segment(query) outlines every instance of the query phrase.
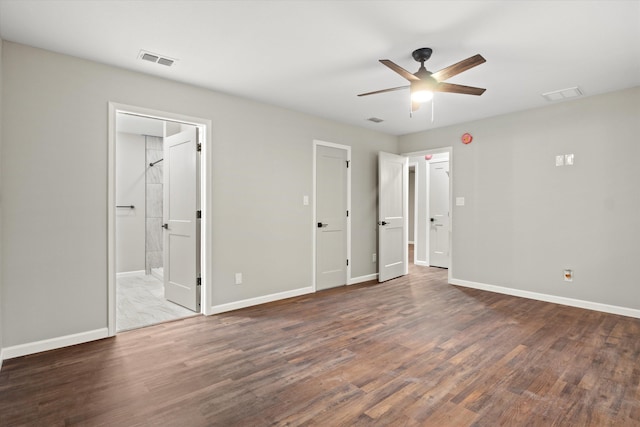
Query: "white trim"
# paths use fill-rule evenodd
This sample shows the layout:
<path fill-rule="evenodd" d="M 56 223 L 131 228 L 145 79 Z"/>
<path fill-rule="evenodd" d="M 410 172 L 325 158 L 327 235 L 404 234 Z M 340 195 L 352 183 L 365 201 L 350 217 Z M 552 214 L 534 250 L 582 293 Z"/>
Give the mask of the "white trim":
<path fill-rule="evenodd" d="M 84 343 L 109 337 L 108 328 L 102 328 L 94 330 L 49 339 L 8 347 L 2 349 L 2 357 L 8 359 L 65 347 Z"/>
<path fill-rule="evenodd" d="M 429 263 L 424 261 L 418 261 L 418 260 L 414 262 L 414 264 L 419 266 L 430 267 Z"/>
<path fill-rule="evenodd" d="M 346 270 L 345 284 L 350 284 L 351 280 L 352 257 L 351 256 L 351 221 L 352 217 L 351 200 L 351 172 L 352 168 L 351 155 L 351 147 L 346 145 L 339 144 L 318 140 L 313 140 L 312 189 L 312 204 L 311 202 L 313 220 L 312 225 L 312 286 L 314 293 L 317 289 L 316 284 L 316 225 L 317 221 L 316 210 L 316 195 L 317 169 L 316 165 L 317 159 L 317 147 L 322 146 L 345 150 L 347 155 L 347 160 L 349 163 L 347 170 L 347 208 L 349 215 L 347 218 L 347 233 L 346 254 L 349 261 Z"/>
<path fill-rule="evenodd" d="M 0 371 L 1 371 L 4 358 L 5 358 L 4 355 L 4 349 L 2 348 L 0 348 Z"/>
<path fill-rule="evenodd" d="M 204 315 L 214 314 L 210 311 L 210 297 L 212 293 L 212 284 L 210 278 L 213 262 L 210 255 L 213 251 L 213 238 L 209 229 L 212 219 L 212 149 L 212 120 L 206 119 L 112 102 L 108 102 L 108 230 L 107 247 L 108 258 L 107 262 L 108 300 L 107 304 L 108 322 L 108 337 L 116 334 L 115 237 L 115 159 L 116 113 L 128 113 L 163 120 L 176 121 L 182 123 L 191 124 L 205 129 L 201 152 L 200 197 L 200 207 L 202 211 L 200 256 L 201 262 L 201 310 Z"/>
<path fill-rule="evenodd" d="M 457 279 L 449 279 L 449 283 L 455 285 L 508 295 L 536 300 L 574 307 L 637 318 L 640 318 L 640 310 L 624 307 L 558 296 L 528 291 L 481 283 Z"/>
<path fill-rule="evenodd" d="M 349 281 L 348 285 L 351 285 L 374 280 L 378 281 L 377 280 L 378 276 L 377 272 L 372 274 L 366 275 L 353 278 Z"/>
<path fill-rule="evenodd" d="M 143 275 L 145 275 L 145 270 L 136 270 L 138 271 L 134 271 L 120 272 L 116 273 L 116 277 L 119 278 L 136 276 Z"/>
<path fill-rule="evenodd" d="M 414 187 L 413 202 L 414 209 L 412 214 L 413 218 L 413 224 L 411 225 L 413 229 L 413 234 L 408 242 L 408 244 L 414 245 L 414 255 L 413 263 L 416 264 L 417 258 L 417 251 L 415 246 L 415 242 L 417 233 L 418 225 L 418 192 L 419 184 L 417 179 L 419 166 L 417 161 L 410 162 L 411 158 L 409 158 L 408 166 L 409 170 L 409 177 L 411 174 L 411 167 L 414 166 L 414 174 L 413 183 Z M 409 179 L 408 186 L 412 185 L 411 184 Z"/>
<path fill-rule="evenodd" d="M 208 309 L 211 314 L 217 314 L 249 307 L 285 299 L 313 293 L 315 292 L 312 286 L 306 287 L 257 297 L 236 301 L 229 303 L 212 306 Z"/>

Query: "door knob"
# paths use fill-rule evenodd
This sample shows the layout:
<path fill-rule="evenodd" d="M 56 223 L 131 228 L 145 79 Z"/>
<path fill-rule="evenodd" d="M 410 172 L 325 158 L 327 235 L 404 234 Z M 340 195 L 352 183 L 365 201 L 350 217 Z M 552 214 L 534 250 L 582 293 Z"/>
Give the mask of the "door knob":
<path fill-rule="evenodd" d="M 389 224 L 385 221 L 382 221 L 378 222 L 378 224 L 383 226 Z"/>
<path fill-rule="evenodd" d="M 318 229 L 319 228 L 327 227 L 329 225 L 326 223 L 318 222 L 317 225 Z"/>
<path fill-rule="evenodd" d="M 434 218 L 430 218 L 430 221 L 433 222 L 436 220 Z"/>
<path fill-rule="evenodd" d="M 162 225 L 162 228 L 167 229 L 168 229 L 168 224 L 166 223 Z"/>

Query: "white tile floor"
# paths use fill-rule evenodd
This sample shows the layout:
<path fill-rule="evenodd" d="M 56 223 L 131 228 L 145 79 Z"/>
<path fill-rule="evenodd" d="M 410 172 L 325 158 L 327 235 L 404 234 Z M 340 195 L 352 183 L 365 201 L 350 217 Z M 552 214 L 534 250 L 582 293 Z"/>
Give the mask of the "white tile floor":
<path fill-rule="evenodd" d="M 117 299 L 116 316 L 116 331 L 119 332 L 143 327 L 167 321 L 196 315 L 197 313 L 164 299 L 163 283 L 157 278 L 150 275 L 141 274 L 132 276 L 118 277 L 116 295 Z"/>

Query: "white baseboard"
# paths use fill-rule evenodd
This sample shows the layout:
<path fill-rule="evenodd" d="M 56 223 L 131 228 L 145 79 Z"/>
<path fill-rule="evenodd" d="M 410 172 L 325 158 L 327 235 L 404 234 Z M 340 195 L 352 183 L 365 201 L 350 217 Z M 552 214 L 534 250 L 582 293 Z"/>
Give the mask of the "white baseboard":
<path fill-rule="evenodd" d="M 415 259 L 414 264 L 420 266 L 428 267 L 430 266 L 426 261 L 422 261 L 416 260 Z"/>
<path fill-rule="evenodd" d="M 4 349 L 2 348 L 0 348 L 0 370 L 1 372 L 2 365 L 4 358 Z"/>
<path fill-rule="evenodd" d="M 617 306 L 594 302 L 563 297 L 540 293 L 516 289 L 474 282 L 451 278 L 450 284 L 493 292 L 503 294 L 531 299 L 597 311 L 620 315 L 637 318 L 640 318 L 640 310 L 625 307 Z"/>
<path fill-rule="evenodd" d="M 371 274 L 357 277 L 353 278 L 350 279 L 347 284 L 350 285 L 356 284 L 364 282 L 373 280 L 377 280 L 379 274 L 375 273 Z"/>
<path fill-rule="evenodd" d="M 139 270 L 137 271 L 131 271 L 115 273 L 117 278 L 126 277 L 137 276 L 141 275 L 145 275 L 145 270 Z"/>
<path fill-rule="evenodd" d="M 266 303 L 294 297 L 307 294 L 314 292 L 313 287 L 309 287 L 301 288 L 283 292 L 256 297 L 224 304 L 216 305 L 210 307 L 209 314 L 217 314 Z"/>
<path fill-rule="evenodd" d="M 36 353 L 60 348 L 92 341 L 108 337 L 108 327 L 55 338 L 8 347 L 2 349 L 2 359 L 8 359 Z"/>

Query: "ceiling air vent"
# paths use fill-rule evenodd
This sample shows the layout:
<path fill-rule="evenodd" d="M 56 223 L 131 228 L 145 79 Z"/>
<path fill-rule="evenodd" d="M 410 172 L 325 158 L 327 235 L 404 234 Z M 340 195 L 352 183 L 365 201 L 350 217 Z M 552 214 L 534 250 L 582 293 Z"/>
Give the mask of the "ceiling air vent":
<path fill-rule="evenodd" d="M 375 123 L 380 123 L 384 121 L 385 120 L 375 117 L 370 117 L 372 118 L 368 118 L 367 120 Z"/>
<path fill-rule="evenodd" d="M 141 50 L 139 54 L 139 58 L 143 60 L 159 64 L 166 66 L 172 66 L 176 60 L 157 54 L 152 53 L 147 51 Z"/>
<path fill-rule="evenodd" d="M 171 66 L 174 62 L 174 60 L 166 58 L 160 57 L 157 62 L 162 65 L 169 66 Z"/>
<path fill-rule="evenodd" d="M 549 101 L 557 101 L 570 98 L 578 97 L 582 95 L 582 93 L 578 86 L 559 90 L 545 93 L 542 94 L 543 97 Z"/>

